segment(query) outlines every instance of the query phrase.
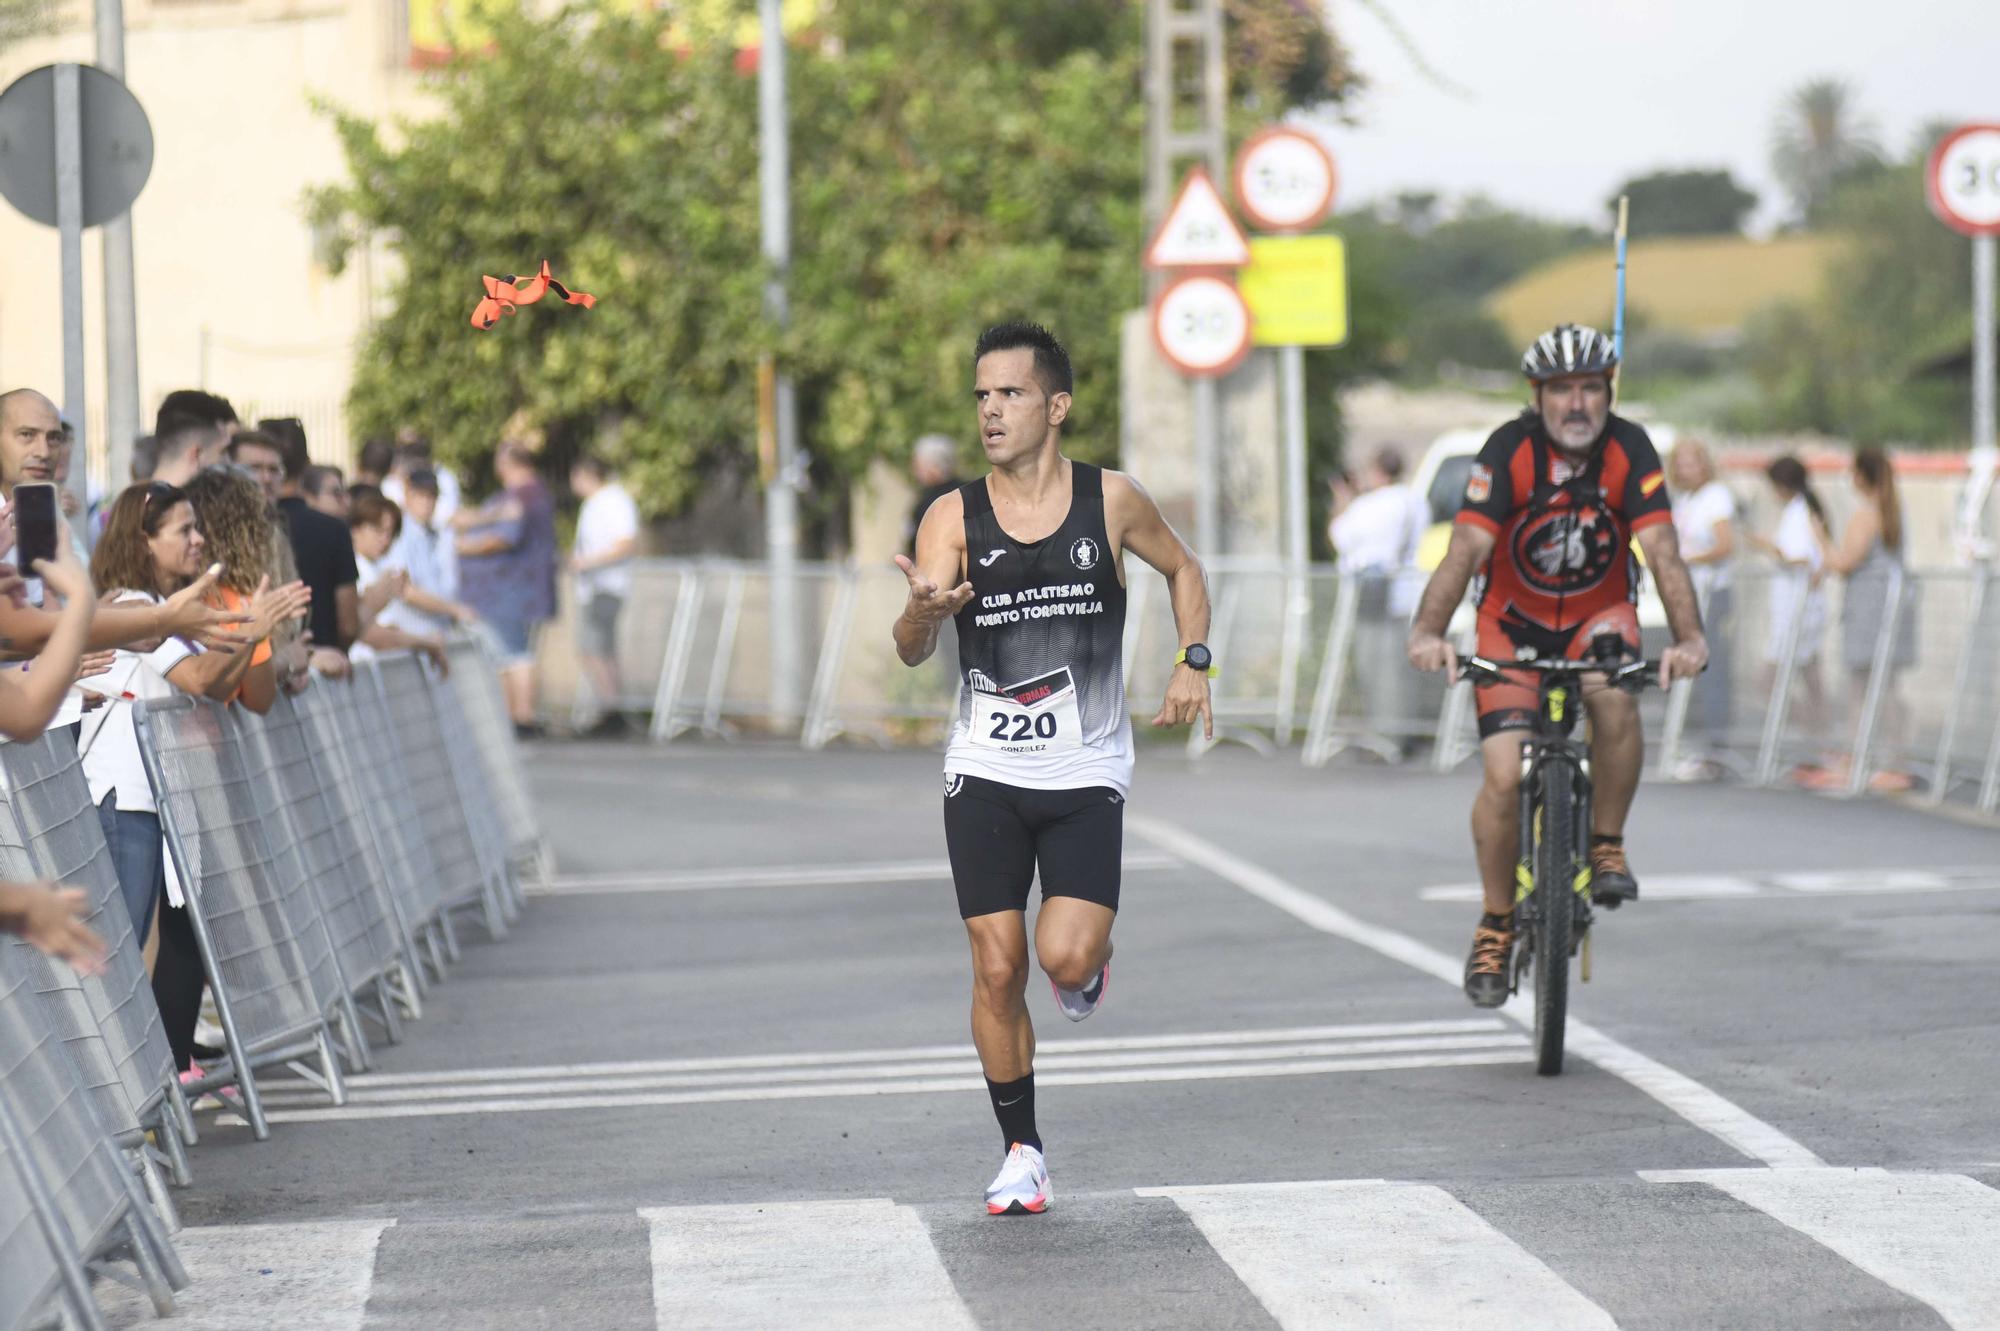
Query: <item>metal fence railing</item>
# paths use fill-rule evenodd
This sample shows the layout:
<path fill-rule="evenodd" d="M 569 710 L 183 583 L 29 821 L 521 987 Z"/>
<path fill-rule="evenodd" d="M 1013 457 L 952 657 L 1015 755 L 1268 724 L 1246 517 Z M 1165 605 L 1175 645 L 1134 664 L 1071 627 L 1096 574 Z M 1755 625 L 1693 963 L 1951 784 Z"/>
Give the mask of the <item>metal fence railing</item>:
<path fill-rule="evenodd" d="M 449 908 L 467 903 L 500 916 L 518 910 L 517 865 L 552 871 L 533 819 L 492 662 L 471 638 L 452 638 L 446 677 L 403 655 L 379 659 L 350 683 L 323 679 L 259 717 L 188 697 L 140 703 L 134 711 L 172 862 L 224 1033 L 225 1057 L 183 1088 L 69 732 L 0 746 L 0 878 L 59 881 L 88 890 L 91 924 L 109 952 L 101 973 L 83 976 L 14 939 L 0 939 L 0 1331 L 46 1326 L 103 1327 L 93 1288 L 100 1277 L 138 1285 L 164 1317 L 188 1279 L 168 1236 L 178 1228 L 169 1188 L 192 1183 L 187 1149 L 197 1137 L 185 1094 L 226 1089 L 220 1104 L 267 1138 L 259 1078 L 280 1063 L 341 1103 L 345 1072 L 367 1061 L 364 1018 L 393 1040 L 458 951 Z"/>
<path fill-rule="evenodd" d="M 1699 682 L 1642 698 L 1651 775 L 1727 777 L 1764 784 L 1798 781 L 1839 794 L 1916 786 L 1925 800 L 1967 802 L 1990 815 L 2000 800 L 2000 596 L 1990 568 L 1890 571 L 1818 582 L 1744 560 L 1721 592 L 1704 593 L 1714 664 Z M 818 748 L 843 737 L 878 744 L 936 743 L 949 723 L 957 696 L 953 633 L 947 627 L 935 657 L 913 671 L 897 660 L 889 630 L 907 589 L 894 567 L 800 565 L 794 637 L 809 653 L 799 669 L 803 708 L 783 708 L 773 688 L 770 567 L 736 560 L 639 560 L 619 632 L 626 712 L 650 712 L 649 734 L 663 742 L 691 732 L 725 737 L 749 727 Z M 1478 743 L 1471 694 L 1408 669 L 1402 644 L 1425 574 L 1345 577 L 1324 564 L 1299 572 L 1276 560 L 1224 559 L 1210 564 L 1211 643 L 1222 669 L 1214 687 L 1217 736 L 1272 755 L 1297 742 L 1302 763 L 1317 767 L 1350 750 L 1393 763 L 1421 757 L 1442 770 L 1466 759 Z M 1164 688 L 1177 642 L 1165 584 L 1136 563 L 1128 569 L 1127 691 L 1135 717 L 1150 717 Z M 1655 599 L 1642 603 L 1642 632 L 1649 655 L 1667 644 Z M 1469 647 L 1472 611 L 1462 605 L 1453 632 Z M 1190 757 L 1211 747 L 1190 736 Z"/>

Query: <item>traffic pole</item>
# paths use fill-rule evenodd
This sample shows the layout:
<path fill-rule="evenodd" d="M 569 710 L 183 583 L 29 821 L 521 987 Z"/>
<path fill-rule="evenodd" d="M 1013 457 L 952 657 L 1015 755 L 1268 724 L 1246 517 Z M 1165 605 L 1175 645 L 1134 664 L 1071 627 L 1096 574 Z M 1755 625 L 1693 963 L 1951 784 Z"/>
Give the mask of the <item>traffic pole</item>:
<path fill-rule="evenodd" d="M 1975 449 L 1991 450 L 1995 447 L 1996 427 L 1996 238 L 1990 234 L 1972 236 L 1973 280 L 1973 323 L 1972 444 Z"/>
<path fill-rule="evenodd" d="M 771 567 L 770 610 L 770 702 L 775 722 L 781 726 L 800 713 L 800 628 L 798 586 L 797 475 L 799 467 L 795 391 L 790 377 L 772 365 L 767 425 L 775 445 L 765 484 L 767 556 Z M 788 116 L 781 0 L 760 0 L 761 36 L 759 72 L 760 201 L 763 255 L 769 270 L 764 295 L 766 313 L 780 330 L 789 324 L 787 282 L 790 255 Z"/>
<path fill-rule="evenodd" d="M 130 210 L 104 224 L 101 236 L 104 283 L 104 327 L 107 401 L 104 492 L 108 496 L 121 489 L 130 472 L 130 451 L 141 429 L 136 334 L 136 290 L 132 216 Z M 122 0 L 95 0 L 97 66 L 120 79 L 125 78 L 125 30 Z M 87 475 L 87 457 L 78 441 L 72 460 L 72 478 Z M 87 488 L 79 494 L 87 505 Z"/>
<path fill-rule="evenodd" d="M 70 485 L 81 493 L 85 468 L 77 464 L 85 446 L 85 389 L 83 265 L 83 182 L 80 65 L 61 62 L 54 67 L 55 156 L 62 321 L 63 414 L 75 432 Z"/>

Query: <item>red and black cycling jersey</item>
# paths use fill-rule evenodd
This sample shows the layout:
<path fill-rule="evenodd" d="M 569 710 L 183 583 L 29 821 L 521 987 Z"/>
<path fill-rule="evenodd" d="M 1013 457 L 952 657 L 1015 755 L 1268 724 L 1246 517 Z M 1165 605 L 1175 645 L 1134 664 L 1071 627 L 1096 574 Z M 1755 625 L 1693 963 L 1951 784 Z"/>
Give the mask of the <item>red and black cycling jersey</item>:
<path fill-rule="evenodd" d="M 1494 432 L 1477 456 L 1456 521 L 1481 527 L 1495 535 L 1496 544 L 1477 580 L 1473 594 L 1481 616 L 1557 631 L 1568 630 L 1610 605 L 1637 599 L 1638 569 L 1630 548 L 1633 533 L 1671 518 L 1660 458 L 1643 428 L 1612 414 L 1598 444 L 1583 460 L 1573 460 L 1551 442 L 1538 415 L 1528 412 Z"/>

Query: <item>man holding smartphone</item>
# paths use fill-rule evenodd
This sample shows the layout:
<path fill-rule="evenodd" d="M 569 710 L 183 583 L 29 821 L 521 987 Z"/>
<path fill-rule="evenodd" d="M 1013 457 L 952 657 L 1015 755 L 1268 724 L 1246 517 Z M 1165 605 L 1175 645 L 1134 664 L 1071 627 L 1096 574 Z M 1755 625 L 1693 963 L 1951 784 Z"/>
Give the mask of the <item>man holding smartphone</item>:
<path fill-rule="evenodd" d="M 6 503 L 0 524 L 0 589 L 0 638 L 7 641 L 6 653 L 17 657 L 35 654 L 48 641 L 58 622 L 57 614 L 28 605 L 18 578 L 12 515 L 18 485 L 53 482 L 62 423 L 53 401 L 33 389 L 21 388 L 0 392 L 0 499 Z M 103 650 L 175 636 L 189 637 L 211 649 L 230 650 L 246 644 L 245 638 L 222 627 L 231 621 L 231 613 L 205 604 L 214 582 L 213 576 L 203 576 L 159 606 L 103 607 L 91 622 L 86 648 Z"/>

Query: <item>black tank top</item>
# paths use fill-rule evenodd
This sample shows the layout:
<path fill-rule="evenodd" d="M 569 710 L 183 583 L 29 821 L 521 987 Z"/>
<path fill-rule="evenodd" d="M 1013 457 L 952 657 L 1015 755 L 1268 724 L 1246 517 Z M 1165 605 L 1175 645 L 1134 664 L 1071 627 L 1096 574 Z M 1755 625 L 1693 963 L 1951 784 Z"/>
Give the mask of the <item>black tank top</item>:
<path fill-rule="evenodd" d="M 1072 461 L 1070 510 L 1058 530 L 1034 544 L 1016 541 L 999 526 L 984 479 L 962 486 L 968 576 L 975 596 L 956 617 L 961 675 L 961 734 L 971 723 L 974 691 L 1011 690 L 1067 669 L 1076 690 L 1085 754 L 1075 756 L 1084 763 L 1130 762 L 1129 721 L 1125 701 L 1122 652 L 1127 598 L 1112 557 L 1105 517 L 1101 468 Z M 1042 765 L 1022 759 L 1023 768 Z"/>

